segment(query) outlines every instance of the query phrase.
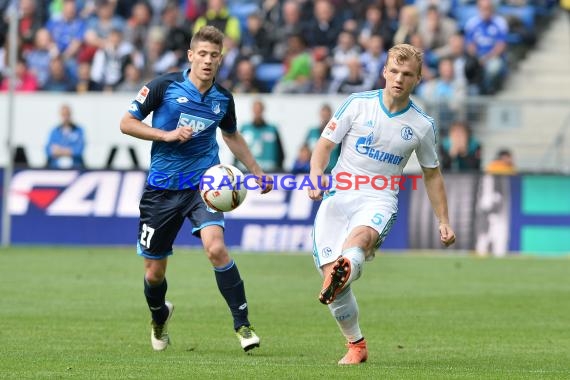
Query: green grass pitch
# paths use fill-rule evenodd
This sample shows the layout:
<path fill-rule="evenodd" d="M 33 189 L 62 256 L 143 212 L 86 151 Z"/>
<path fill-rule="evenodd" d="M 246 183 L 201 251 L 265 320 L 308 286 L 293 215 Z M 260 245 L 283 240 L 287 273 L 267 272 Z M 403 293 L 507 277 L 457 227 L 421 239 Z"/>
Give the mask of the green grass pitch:
<path fill-rule="evenodd" d="M 462 255 L 441 255 L 437 256 L 385 254 L 366 264 L 363 276 L 354 286 L 361 312 L 361 326 L 369 344 L 369 362 L 357 367 L 340 367 L 335 363 L 345 352 L 343 339 L 327 308 L 316 301 L 321 282 L 309 254 L 298 255 L 234 253 L 247 289 L 251 320 L 262 338 L 262 346 L 248 355 L 242 351 L 233 332 L 230 316 L 216 286 L 213 273 L 205 256 L 200 252 L 179 249 L 169 262 L 168 276 L 169 286 L 168 298 L 177 306 L 169 328 L 173 343 L 165 352 L 154 353 L 150 346 L 149 315 L 142 292 L 143 267 L 133 249 L 33 248 L 0 249 L 0 378 L 27 379 L 367 379 L 570 379 L 570 258 L 547 259 L 529 258 L 485 259 Z"/>

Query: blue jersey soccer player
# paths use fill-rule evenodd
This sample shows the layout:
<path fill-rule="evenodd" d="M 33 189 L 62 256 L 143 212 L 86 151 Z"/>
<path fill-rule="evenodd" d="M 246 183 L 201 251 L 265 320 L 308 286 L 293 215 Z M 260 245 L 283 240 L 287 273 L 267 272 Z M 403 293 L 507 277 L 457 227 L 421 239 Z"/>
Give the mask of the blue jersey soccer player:
<path fill-rule="evenodd" d="M 221 128 L 224 141 L 235 156 L 256 176 L 264 194 L 272 189 L 270 181 L 261 182 L 265 175 L 253 157 L 243 138 L 237 130 L 234 100 L 230 92 L 215 83 L 215 75 L 222 59 L 222 44 L 224 36 L 216 27 L 204 26 L 192 38 L 187 55 L 191 65 L 189 70 L 159 76 L 141 89 L 122 120 L 120 127 L 122 132 L 140 139 L 152 141 L 151 162 L 146 186 L 140 201 L 140 216 L 137 247 L 138 254 L 143 257 L 145 266 L 144 293 L 152 315 L 151 342 L 153 349 L 158 351 L 166 349 L 170 341 L 167 326 L 173 312 L 173 304 L 166 300 L 167 282 L 165 276 L 168 256 L 172 254 L 172 245 L 185 219 L 189 219 L 193 226 L 192 233 L 201 238 L 204 249 L 213 266 L 218 287 L 228 305 L 234 320 L 234 329 L 244 351 L 259 346 L 260 340 L 250 324 L 244 286 L 235 262 L 229 255 L 224 242 L 224 218 L 222 213 L 209 211 L 200 196 L 199 187 L 200 178 L 209 167 L 219 163 L 216 129 Z M 153 111 L 152 127 L 142 122 Z"/>
<path fill-rule="evenodd" d="M 398 187 L 390 186 L 381 190 L 374 186 L 372 179 L 376 176 L 393 179 L 401 177 L 403 169 L 414 150 L 422 168 L 426 191 L 440 224 L 439 229 L 442 243 L 447 246 L 455 242 L 455 235 L 449 223 L 446 194 L 437 156 L 435 130 L 432 119 L 410 100 L 410 94 L 421 78 L 422 52 L 411 45 L 401 44 L 390 48 L 383 73 L 386 80 L 385 89 L 352 94 L 338 109 L 324 130 L 312 155 L 310 176 L 312 183 L 316 183 L 327 165 L 331 153 L 335 146 L 342 142 L 341 154 L 332 172 L 334 178 L 339 172 L 370 179 L 368 185 L 355 188 L 344 189 L 337 183 L 321 203 L 314 224 L 314 261 L 324 278 L 319 300 L 328 306 L 348 342 L 348 351 L 338 364 L 359 364 L 368 358 L 367 347 L 358 322 L 358 306 L 350 286 L 351 282 L 359 278 L 365 260 L 370 260 L 390 230 L 396 217 Z M 320 200 L 323 196 L 318 189 L 310 190 L 309 195 L 312 200 Z M 330 187 L 327 182 L 323 188 Z"/>

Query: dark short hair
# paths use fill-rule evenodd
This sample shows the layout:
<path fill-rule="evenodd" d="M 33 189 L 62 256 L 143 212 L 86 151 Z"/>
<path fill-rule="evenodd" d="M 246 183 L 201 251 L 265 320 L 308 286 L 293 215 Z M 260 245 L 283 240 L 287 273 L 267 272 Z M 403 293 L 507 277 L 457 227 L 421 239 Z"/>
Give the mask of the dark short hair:
<path fill-rule="evenodd" d="M 292 34 L 288 35 L 288 39 L 297 39 L 303 46 L 307 46 L 307 40 L 305 36 L 301 33 L 290 33 Z"/>
<path fill-rule="evenodd" d="M 427 7 L 427 11 L 429 12 L 431 11 L 435 11 L 439 13 L 440 13 L 439 10 L 438 5 L 431 3 L 433 4 L 431 4 Z"/>
<path fill-rule="evenodd" d="M 458 119 L 456 120 L 455 120 L 450 124 L 448 134 L 452 129 L 459 128 L 460 128 L 466 131 L 467 134 L 470 138 L 473 134 L 473 132 L 471 127 L 468 122 L 462 119 Z"/>
<path fill-rule="evenodd" d="M 497 152 L 497 157 L 499 158 L 505 156 L 512 156 L 512 154 L 510 150 L 505 148 L 501 149 Z"/>
<path fill-rule="evenodd" d="M 218 45 L 221 49 L 223 46 L 224 34 L 217 28 L 211 25 L 207 25 L 200 28 L 197 33 L 193 34 L 190 44 L 190 50 L 199 42 L 209 42 L 213 44 Z"/>

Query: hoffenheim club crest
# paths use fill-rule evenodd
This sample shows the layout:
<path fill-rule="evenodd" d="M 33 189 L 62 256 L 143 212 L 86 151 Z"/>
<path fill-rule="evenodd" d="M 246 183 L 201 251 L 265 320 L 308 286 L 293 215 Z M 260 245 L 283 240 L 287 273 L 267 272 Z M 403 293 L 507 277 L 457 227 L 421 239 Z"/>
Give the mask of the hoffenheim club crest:
<path fill-rule="evenodd" d="M 212 111 L 216 114 L 220 113 L 221 109 L 221 106 L 219 101 L 213 101 L 212 104 Z"/>

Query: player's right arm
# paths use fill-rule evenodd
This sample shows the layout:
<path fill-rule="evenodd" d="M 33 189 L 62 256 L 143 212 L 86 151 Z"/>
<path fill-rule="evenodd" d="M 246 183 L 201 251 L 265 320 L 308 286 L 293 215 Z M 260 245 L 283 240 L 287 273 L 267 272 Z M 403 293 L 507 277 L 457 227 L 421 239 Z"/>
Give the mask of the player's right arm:
<path fill-rule="evenodd" d="M 151 81 L 141 88 L 136 97 L 132 101 L 128 111 L 123 117 L 120 124 L 120 128 L 122 133 L 144 140 L 168 142 L 187 142 L 191 137 L 192 129 L 188 127 L 181 127 L 168 131 L 161 128 L 155 128 L 142 122 L 149 114 L 161 106 L 167 89 L 173 81 L 178 79 L 178 73 L 173 73 L 158 77 Z"/>
<path fill-rule="evenodd" d="M 314 189 L 309 188 L 308 193 L 309 197 L 313 200 L 318 200 L 322 199 L 323 192 L 320 188 L 329 189 L 328 176 L 323 175 L 326 168 L 330 160 L 331 153 L 334 149 L 342 140 L 351 128 L 355 113 L 358 113 L 357 108 L 357 94 L 351 94 L 336 111 L 325 127 L 311 155 L 310 168 L 310 180 L 313 185 Z"/>
<path fill-rule="evenodd" d="M 439 227 L 441 242 L 446 246 L 452 245 L 456 239 L 455 234 L 449 222 L 447 197 L 443 177 L 439 167 L 430 168 L 422 166 L 423 175 L 425 187 L 427 194 L 435 214 L 439 222 Z"/>
<path fill-rule="evenodd" d="M 308 193 L 309 197 L 313 200 L 318 200 L 322 199 L 322 191 L 319 187 L 319 183 L 322 188 L 328 188 L 329 185 L 327 176 L 323 176 L 325 168 L 326 168 L 329 162 L 331 153 L 337 144 L 326 138 L 320 137 L 316 144 L 311 156 L 310 165 L 310 180 L 314 187 L 314 189 L 309 188 Z"/>
<path fill-rule="evenodd" d="M 192 133 L 192 129 L 188 127 L 177 128 L 171 131 L 167 131 L 155 128 L 152 127 L 144 123 L 128 112 L 123 117 L 120 124 L 120 128 L 122 133 L 144 140 L 168 142 L 187 142 L 191 137 Z"/>

